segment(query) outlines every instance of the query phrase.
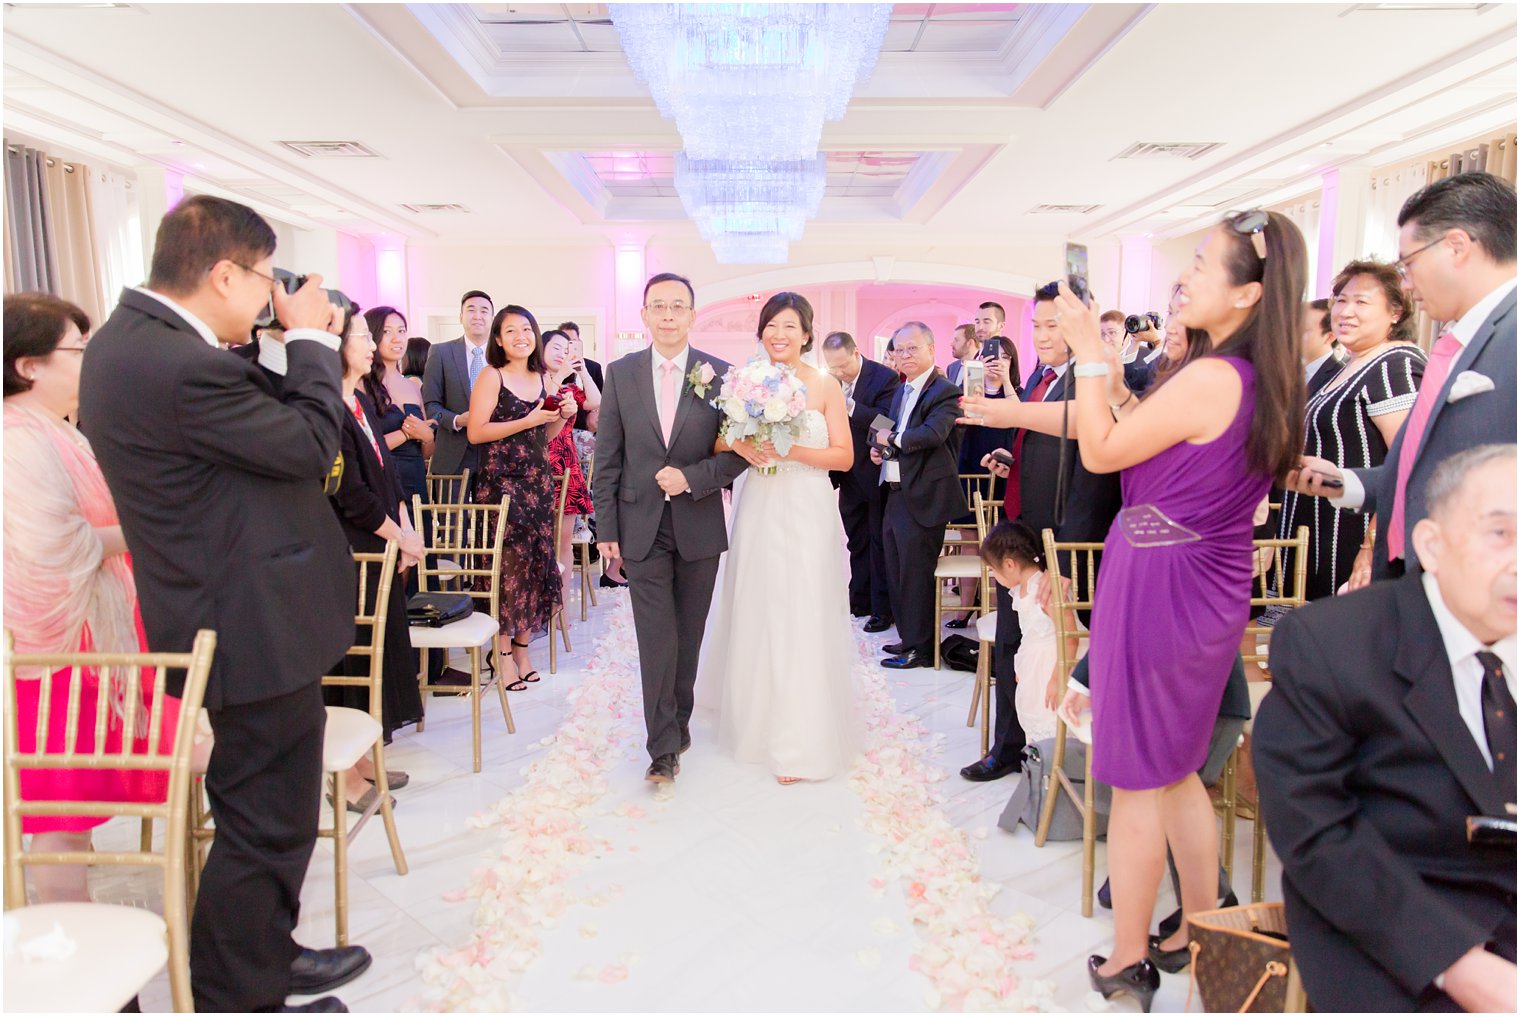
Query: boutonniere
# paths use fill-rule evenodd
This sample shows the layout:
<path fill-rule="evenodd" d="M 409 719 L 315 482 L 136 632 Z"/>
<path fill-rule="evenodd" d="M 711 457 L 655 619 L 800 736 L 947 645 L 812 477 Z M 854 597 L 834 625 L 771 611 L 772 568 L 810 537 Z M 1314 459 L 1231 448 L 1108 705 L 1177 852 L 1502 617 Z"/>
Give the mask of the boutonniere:
<path fill-rule="evenodd" d="M 715 371 L 709 362 L 699 362 L 692 367 L 688 373 L 687 380 L 697 397 L 705 400 L 708 391 L 715 377 Z"/>

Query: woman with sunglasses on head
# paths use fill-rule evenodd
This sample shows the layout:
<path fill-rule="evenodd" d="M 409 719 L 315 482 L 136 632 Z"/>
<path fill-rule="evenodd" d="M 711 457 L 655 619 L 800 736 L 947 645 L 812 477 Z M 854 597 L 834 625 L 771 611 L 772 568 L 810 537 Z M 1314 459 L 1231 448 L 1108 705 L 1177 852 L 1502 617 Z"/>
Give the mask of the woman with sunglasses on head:
<path fill-rule="evenodd" d="M 1093 472 L 1123 471 L 1124 505 L 1106 541 L 1090 628 L 1091 698 L 1072 688 L 1061 707 L 1070 724 L 1092 703 L 1093 777 L 1114 787 L 1108 853 L 1115 922 L 1114 949 L 1087 962 L 1093 988 L 1107 997 L 1130 992 L 1147 1011 L 1160 980 L 1156 966 L 1178 971 L 1188 962 L 1186 924 L 1167 937 L 1149 937 L 1149 924 L 1170 844 L 1181 876 L 1184 915 L 1215 907 L 1219 852 L 1213 807 L 1198 775 L 1248 615 L 1251 591 L 1253 514 L 1274 480 L 1296 465 L 1300 448 L 1305 386 L 1298 354 L 1298 329 L 1306 280 L 1306 249 L 1296 226 L 1279 214 L 1255 210 L 1228 217 L 1208 233 L 1181 279 L 1179 323 L 1207 332 L 1212 349 L 1168 376 L 1145 400 L 1112 401 L 1113 362 L 1100 338 L 1098 316 L 1063 287 L 1058 303 L 1062 333 L 1074 353 L 1077 392 L 1073 409 L 1082 461 Z M 1158 619 L 1156 602 L 1176 603 L 1180 608 Z"/>

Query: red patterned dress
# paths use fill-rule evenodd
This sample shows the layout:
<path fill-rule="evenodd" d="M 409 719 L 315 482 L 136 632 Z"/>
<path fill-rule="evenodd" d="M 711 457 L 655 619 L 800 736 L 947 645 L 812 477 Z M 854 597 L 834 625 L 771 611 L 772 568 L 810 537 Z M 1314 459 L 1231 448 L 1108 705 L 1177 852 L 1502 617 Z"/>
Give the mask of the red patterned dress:
<path fill-rule="evenodd" d="M 548 445 L 548 456 L 550 471 L 556 475 L 567 472 L 569 476 L 565 510 L 565 515 L 590 515 L 593 508 L 576 449 L 573 428 L 568 423 Z M 586 396 L 584 391 L 578 384 L 566 383 L 561 388 L 561 395 L 574 398 L 579 410 L 584 410 Z"/>

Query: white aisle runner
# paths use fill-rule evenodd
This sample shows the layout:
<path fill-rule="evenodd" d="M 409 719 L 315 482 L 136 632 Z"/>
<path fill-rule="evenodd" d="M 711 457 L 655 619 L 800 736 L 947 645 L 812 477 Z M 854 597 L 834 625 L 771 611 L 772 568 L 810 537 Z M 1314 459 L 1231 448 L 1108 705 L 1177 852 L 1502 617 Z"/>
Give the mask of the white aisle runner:
<path fill-rule="evenodd" d="M 759 767 L 738 764 L 712 742 L 712 729 L 699 711 L 676 785 L 658 790 L 641 778 L 647 764 L 631 611 L 626 594 L 618 594 L 612 617 L 564 723 L 525 773 L 525 783 L 474 823 L 498 829 L 501 859 L 460 877 L 477 909 L 471 942 L 418 958 L 430 1008 L 450 1010 L 831 1010 L 1018 1009 L 1050 1003 L 1049 985 L 1020 982 L 1027 922 L 994 916 L 986 903 L 996 890 L 979 881 L 974 845 L 939 810 L 933 785 L 945 775 L 929 761 L 934 749 L 915 719 L 897 714 L 867 645 L 855 675 L 868 725 L 866 752 L 849 778 L 783 787 Z"/>

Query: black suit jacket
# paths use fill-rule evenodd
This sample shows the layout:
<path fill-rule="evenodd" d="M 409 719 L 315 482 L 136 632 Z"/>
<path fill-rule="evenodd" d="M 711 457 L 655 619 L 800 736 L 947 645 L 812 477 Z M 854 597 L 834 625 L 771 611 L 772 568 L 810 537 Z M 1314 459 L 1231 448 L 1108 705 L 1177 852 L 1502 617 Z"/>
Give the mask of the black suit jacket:
<path fill-rule="evenodd" d="M 1253 730 L 1253 756 L 1267 832 L 1283 864 L 1283 886 L 1290 935 L 1309 997 L 1317 1011 L 1452 1010 L 1452 1000 L 1431 986 L 1432 979 L 1475 945 L 1491 941 L 1506 958 L 1515 959 L 1516 874 L 1514 850 L 1471 846 L 1465 840 L 1464 819 L 1473 814 L 1504 814 L 1500 790 L 1461 717 L 1445 648 L 1418 572 L 1345 596 L 1316 601 L 1278 623 L 1272 640 L 1273 689 L 1262 702 Z"/>
<path fill-rule="evenodd" d="M 1308 378 L 1306 388 L 1307 397 L 1312 397 L 1330 381 L 1340 370 L 1343 364 L 1333 353 L 1321 364 L 1312 377 Z"/>
<path fill-rule="evenodd" d="M 392 455 L 385 443 L 378 416 L 370 399 L 362 391 L 357 393 L 358 401 L 379 444 L 379 458 L 352 412 L 345 412 L 340 438 L 340 445 L 345 465 L 335 493 L 331 500 L 350 546 L 356 551 L 370 553 L 383 552 L 386 541 L 374 533 L 388 519 L 400 523 L 399 506 L 405 497 Z"/>
<path fill-rule="evenodd" d="M 870 425 L 878 415 L 888 416 L 901 383 L 898 373 L 875 361 L 862 357 L 862 364 L 852 394 L 856 409 L 850 416 L 850 426 L 853 438 L 854 462 L 849 471 L 837 471 L 830 474 L 836 484 L 853 483 L 857 496 L 864 497 L 875 496 L 880 479 L 880 467 L 871 461 L 870 450 L 873 442 Z"/>
<path fill-rule="evenodd" d="M 1407 421 L 1396 436 L 1382 465 L 1366 470 L 1354 470 L 1366 493 L 1361 511 L 1380 514 L 1374 553 L 1374 577 L 1386 577 L 1389 573 L 1386 537 L 1387 519 L 1393 508 L 1397 483 L 1397 467 L 1405 441 L 1414 440 L 1419 442 L 1407 487 L 1405 506 L 1405 565 L 1413 571 L 1419 568 L 1412 550 L 1412 528 L 1426 514 L 1425 489 L 1436 466 L 1455 453 L 1485 443 L 1515 443 L 1517 432 L 1516 293 L 1511 289 L 1454 361 L 1422 434 L 1410 435 Z M 1493 388 L 1449 402 L 1457 378 L 1468 370 L 1490 379 Z"/>
<path fill-rule="evenodd" d="M 1056 525 L 1058 480 L 1062 472 L 1061 453 L 1062 439 L 1030 431 L 1024 437 L 1018 464 L 1021 519 L 1040 538 L 1047 527 L 1056 531 L 1057 539 L 1065 541 L 1099 541 L 1104 539 L 1122 503 L 1119 474 L 1096 474 L 1088 471 L 1082 463 L 1075 439 L 1067 441 L 1065 467 L 1067 497 L 1063 525 Z M 1041 401 L 1058 402 L 1068 397 L 1073 379 L 1069 369 L 1052 383 Z M 1041 372 L 1037 366 L 1026 382 L 1024 391 L 1031 394 Z M 1069 420 L 1070 431 L 1075 432 L 1075 407 L 1073 403 Z"/>
<path fill-rule="evenodd" d="M 957 472 L 961 433 L 955 422 L 959 415 L 960 388 L 935 371 L 925 385 L 897 440 L 896 458 L 899 464 L 900 488 L 892 496 L 903 498 L 910 513 L 918 524 L 926 527 L 943 526 L 969 511 Z"/>
<path fill-rule="evenodd" d="M 352 643 L 355 572 L 342 531 L 327 504 L 322 488 L 338 450 L 341 413 L 339 356 L 316 341 L 293 341 L 288 346 L 289 372 L 278 397 L 260 368 L 209 345 L 189 323 L 150 296 L 126 289 L 115 312 L 93 337 L 82 367 L 81 408 L 84 425 L 117 506 L 133 563 L 144 627 L 154 651 L 189 652 L 197 628 L 216 629 L 219 638 L 204 704 L 212 710 L 279 697 L 316 682 Z M 182 678 L 168 685 L 178 695 Z"/>

